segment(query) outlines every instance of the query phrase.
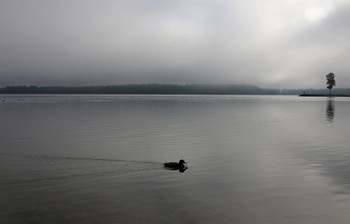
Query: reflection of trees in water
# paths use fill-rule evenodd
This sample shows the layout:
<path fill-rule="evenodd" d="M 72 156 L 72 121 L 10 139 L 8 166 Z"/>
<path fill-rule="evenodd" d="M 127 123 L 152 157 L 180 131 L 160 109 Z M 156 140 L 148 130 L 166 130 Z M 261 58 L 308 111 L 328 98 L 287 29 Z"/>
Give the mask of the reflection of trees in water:
<path fill-rule="evenodd" d="M 326 115 L 327 119 L 329 122 L 333 122 L 334 116 L 334 108 L 335 110 L 334 101 L 332 99 L 328 99 L 327 104 Z"/>

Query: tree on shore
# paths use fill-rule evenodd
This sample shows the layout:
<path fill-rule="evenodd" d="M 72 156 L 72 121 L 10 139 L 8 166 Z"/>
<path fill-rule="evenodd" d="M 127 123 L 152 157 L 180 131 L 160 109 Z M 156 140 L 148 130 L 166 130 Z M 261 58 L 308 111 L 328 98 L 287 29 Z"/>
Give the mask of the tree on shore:
<path fill-rule="evenodd" d="M 330 96 L 331 94 L 331 89 L 334 88 L 332 87 L 336 85 L 335 78 L 335 77 L 334 73 L 328 73 L 330 74 L 326 75 L 327 83 L 325 84 L 329 85 L 327 87 L 329 90 Z"/>

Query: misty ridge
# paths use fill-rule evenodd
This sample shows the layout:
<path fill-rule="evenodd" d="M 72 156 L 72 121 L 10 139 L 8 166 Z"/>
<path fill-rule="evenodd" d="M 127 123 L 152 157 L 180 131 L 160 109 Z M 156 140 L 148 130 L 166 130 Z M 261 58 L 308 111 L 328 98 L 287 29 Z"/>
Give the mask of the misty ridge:
<path fill-rule="evenodd" d="M 235 85 L 231 84 L 221 85 L 187 84 L 188 85 L 165 84 L 128 84 L 126 85 L 91 86 L 36 86 L 32 85 L 28 86 L 7 86 L 0 89 L 0 94 L 194 94 L 230 94 L 245 95 L 243 94 L 252 95 L 298 95 L 304 92 L 308 94 L 327 94 L 327 89 L 283 89 L 263 88 L 253 85 Z M 340 88 L 332 90 L 334 94 L 350 94 L 350 88 Z"/>

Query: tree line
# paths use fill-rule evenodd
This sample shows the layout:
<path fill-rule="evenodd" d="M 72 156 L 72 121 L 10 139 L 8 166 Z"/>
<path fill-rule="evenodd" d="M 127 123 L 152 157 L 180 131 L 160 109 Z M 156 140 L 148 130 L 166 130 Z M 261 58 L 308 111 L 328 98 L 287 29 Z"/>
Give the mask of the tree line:
<path fill-rule="evenodd" d="M 275 94 L 275 90 L 264 89 L 251 85 L 186 85 L 164 84 L 132 84 L 128 85 L 95 86 L 77 86 L 73 87 L 61 86 L 7 86 L 0 89 L 0 94 Z"/>
<path fill-rule="evenodd" d="M 218 94 L 263 95 L 298 95 L 304 92 L 308 94 L 327 94 L 327 89 L 284 89 L 262 88 L 252 85 L 186 85 L 164 84 L 131 84 L 129 85 L 92 86 L 75 86 L 71 87 L 65 86 L 7 86 L 0 89 L 0 94 Z M 350 89 L 337 88 L 332 91 L 335 94 L 350 94 Z"/>

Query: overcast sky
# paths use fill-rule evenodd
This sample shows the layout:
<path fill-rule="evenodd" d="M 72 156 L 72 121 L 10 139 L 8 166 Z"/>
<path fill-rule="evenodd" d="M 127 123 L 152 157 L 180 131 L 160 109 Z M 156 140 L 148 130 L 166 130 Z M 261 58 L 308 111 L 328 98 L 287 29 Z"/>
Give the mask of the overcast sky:
<path fill-rule="evenodd" d="M 196 83 L 234 83 L 254 84 L 262 87 L 285 88 L 326 88 L 326 74 L 334 71 L 338 87 L 350 87 L 350 0 L 152 0 L 0 0 L 0 85 L 102 85 L 136 83 L 173 83 L 177 84 Z"/>

